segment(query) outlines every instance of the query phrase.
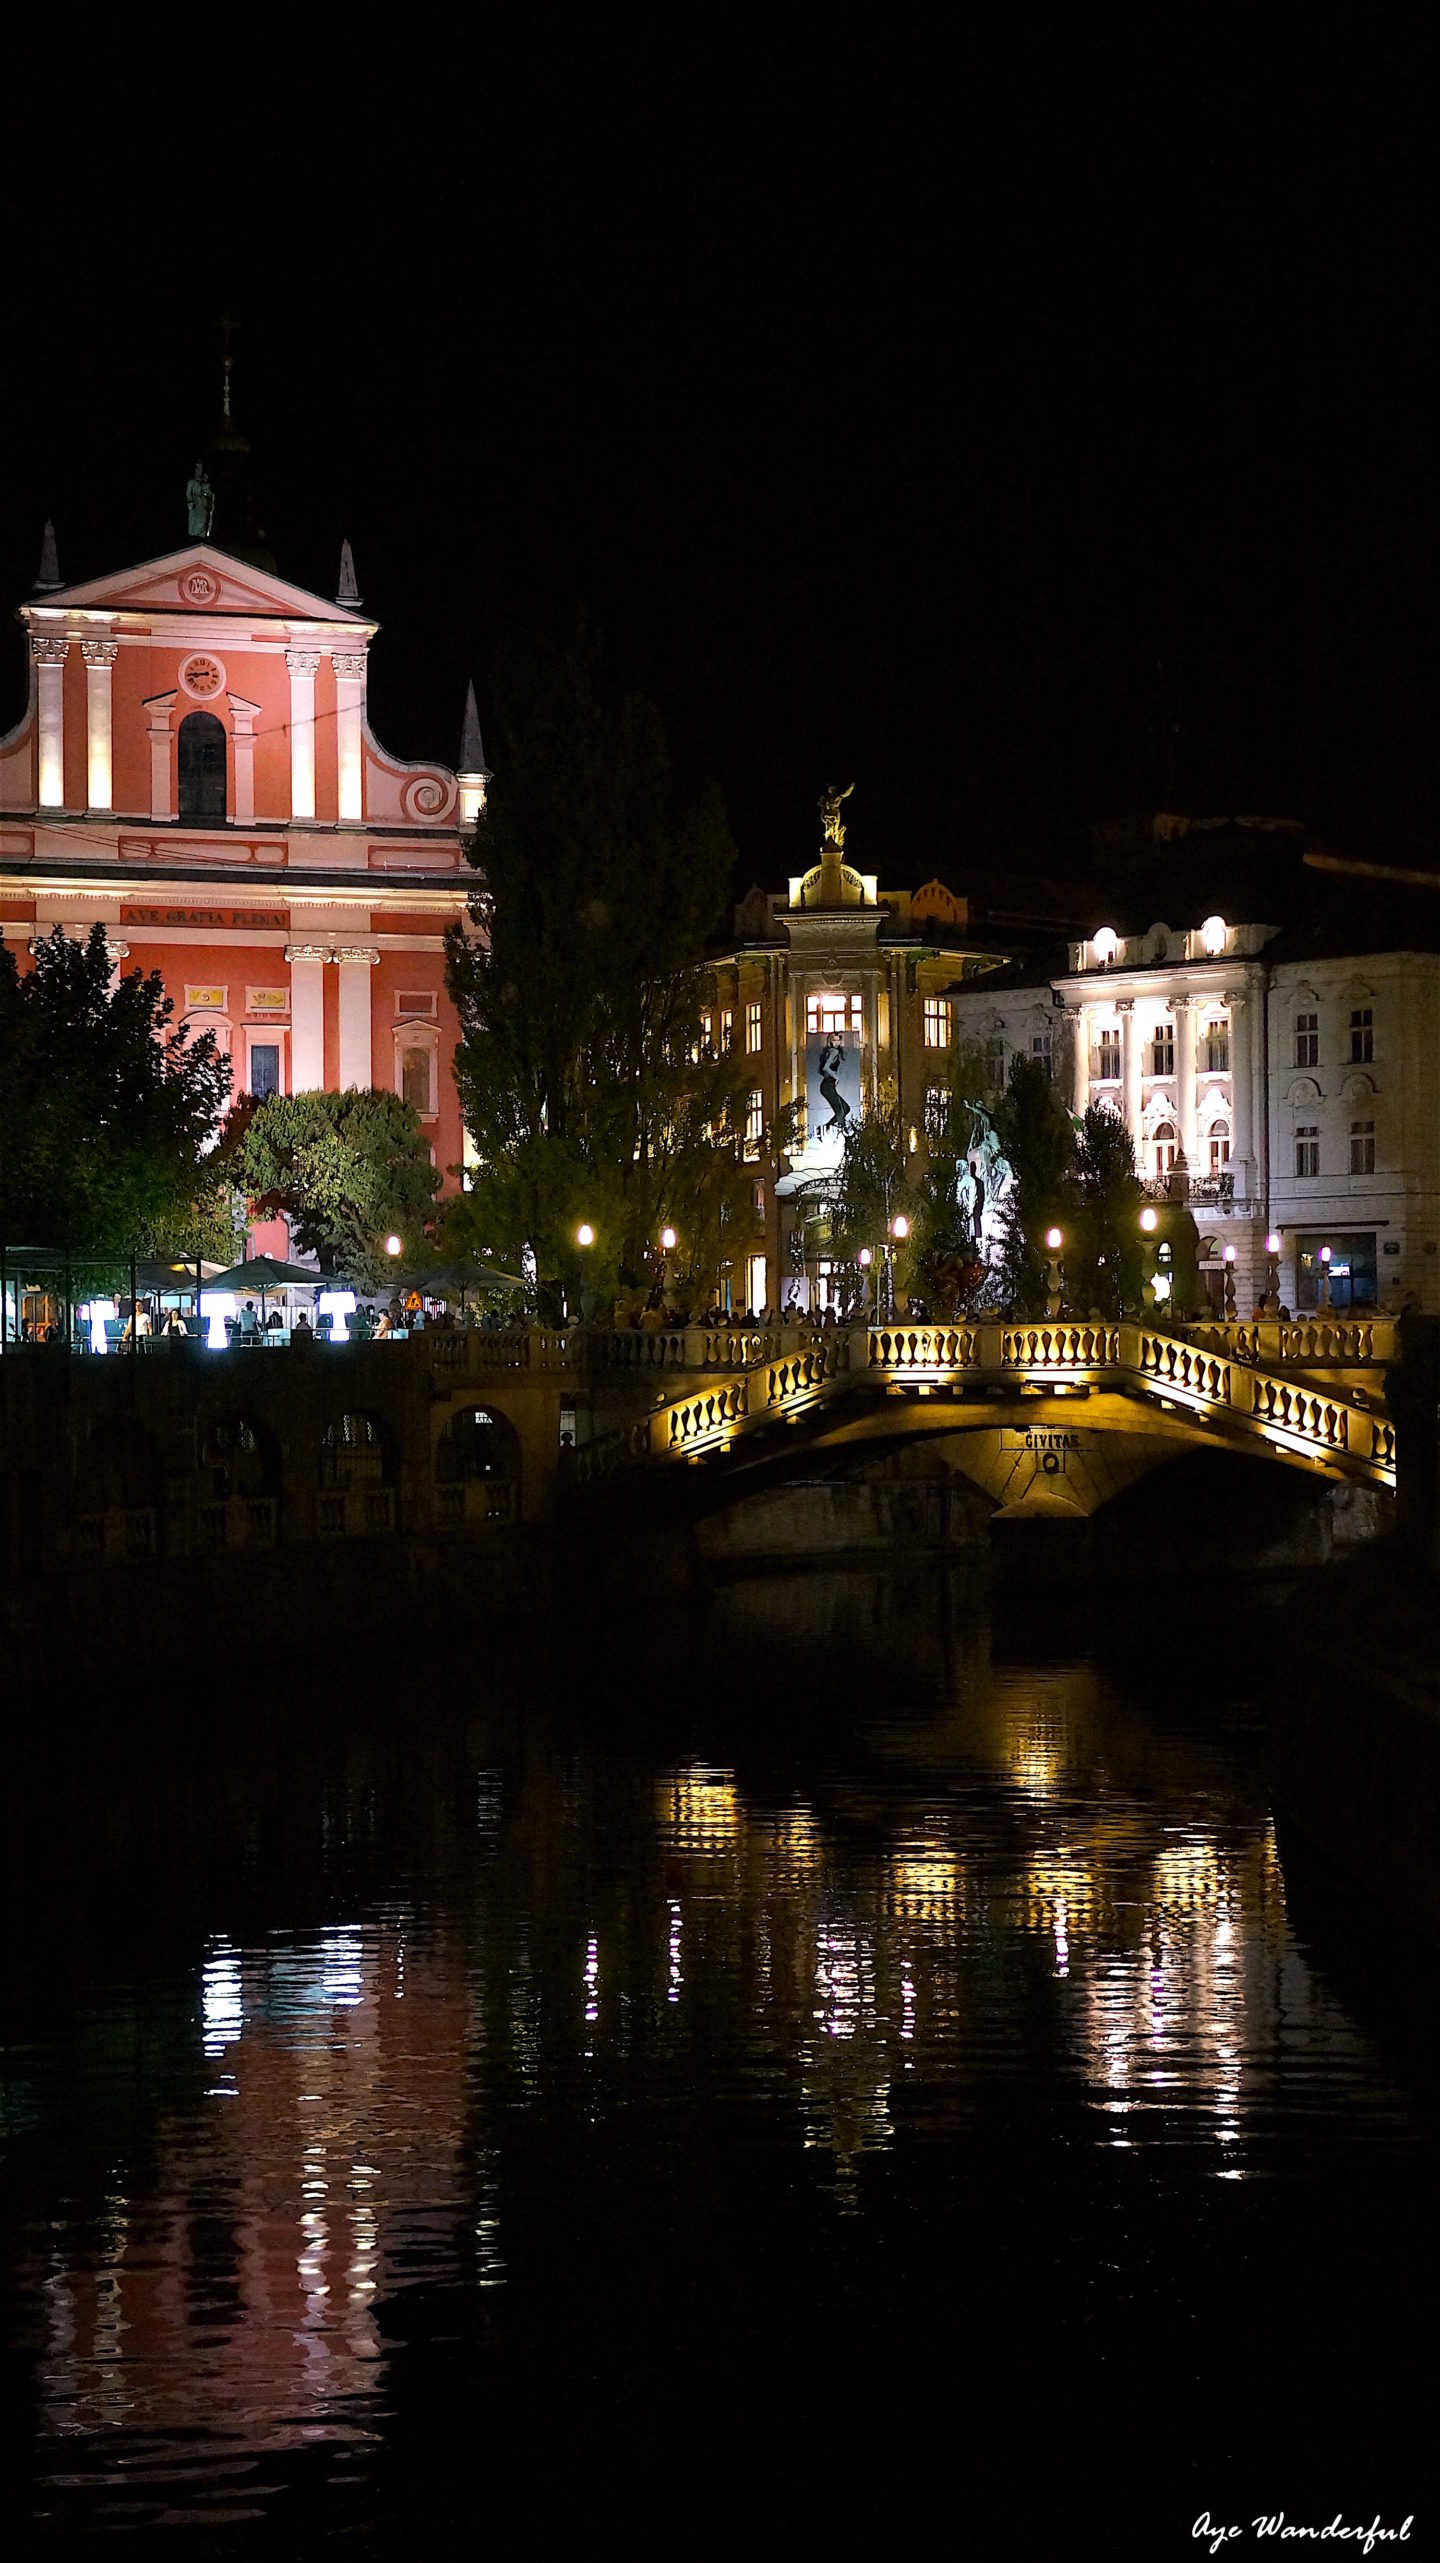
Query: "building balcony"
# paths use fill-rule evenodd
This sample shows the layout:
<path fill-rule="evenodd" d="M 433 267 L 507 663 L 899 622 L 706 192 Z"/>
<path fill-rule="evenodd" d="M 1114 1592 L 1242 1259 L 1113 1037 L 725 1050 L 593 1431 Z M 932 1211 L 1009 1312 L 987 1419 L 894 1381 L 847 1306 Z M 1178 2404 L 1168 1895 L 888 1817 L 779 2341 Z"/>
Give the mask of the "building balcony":
<path fill-rule="evenodd" d="M 1189 1174 L 1181 1170 L 1164 1177 L 1154 1176 L 1142 1179 L 1143 1193 L 1152 1201 L 1180 1201 L 1192 1207 L 1206 1207 L 1226 1212 L 1249 1209 L 1241 1170 L 1231 1167 L 1217 1173 Z"/>

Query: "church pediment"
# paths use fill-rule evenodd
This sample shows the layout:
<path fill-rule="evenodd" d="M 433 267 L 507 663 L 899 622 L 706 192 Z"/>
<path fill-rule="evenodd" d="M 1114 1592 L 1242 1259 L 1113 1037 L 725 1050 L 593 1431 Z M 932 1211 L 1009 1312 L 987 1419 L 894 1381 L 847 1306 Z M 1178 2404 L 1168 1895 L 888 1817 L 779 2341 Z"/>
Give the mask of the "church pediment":
<path fill-rule="evenodd" d="M 377 628 L 369 619 L 200 542 L 173 554 L 46 595 L 42 603 L 45 616 L 73 611 L 112 613 L 226 615 L 345 626 L 367 635 Z"/>

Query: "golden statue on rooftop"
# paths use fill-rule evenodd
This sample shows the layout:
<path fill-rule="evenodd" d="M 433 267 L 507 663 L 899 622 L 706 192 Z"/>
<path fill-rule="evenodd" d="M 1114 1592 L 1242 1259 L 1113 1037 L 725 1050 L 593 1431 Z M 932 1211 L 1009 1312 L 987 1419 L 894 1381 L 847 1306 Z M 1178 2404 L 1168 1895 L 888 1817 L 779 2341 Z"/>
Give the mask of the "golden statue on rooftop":
<path fill-rule="evenodd" d="M 852 794 L 855 787 L 853 783 L 843 788 L 831 786 L 821 795 L 819 803 L 823 831 L 822 842 L 824 846 L 843 850 L 845 829 L 841 814 L 841 804 Z"/>

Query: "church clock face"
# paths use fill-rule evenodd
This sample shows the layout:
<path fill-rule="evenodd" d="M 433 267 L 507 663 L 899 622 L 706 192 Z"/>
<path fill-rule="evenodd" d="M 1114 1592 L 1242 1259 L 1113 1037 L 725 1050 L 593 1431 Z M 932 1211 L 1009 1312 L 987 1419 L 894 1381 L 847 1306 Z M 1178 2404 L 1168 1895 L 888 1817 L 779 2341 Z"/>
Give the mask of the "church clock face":
<path fill-rule="evenodd" d="M 186 692 L 196 699 L 206 700 L 219 693 L 225 685 L 225 672 L 218 660 L 207 654 L 198 654 L 185 661 L 179 672 L 179 682 Z"/>

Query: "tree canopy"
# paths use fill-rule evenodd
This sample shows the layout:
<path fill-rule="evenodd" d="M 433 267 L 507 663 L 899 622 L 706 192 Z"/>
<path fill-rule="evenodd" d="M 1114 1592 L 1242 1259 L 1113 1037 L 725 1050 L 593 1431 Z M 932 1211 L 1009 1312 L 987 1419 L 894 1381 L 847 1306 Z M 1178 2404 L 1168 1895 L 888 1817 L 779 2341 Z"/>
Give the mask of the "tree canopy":
<path fill-rule="evenodd" d="M 104 931 L 97 923 L 84 943 L 70 940 L 59 926 L 35 946 L 32 970 L 21 976 L 12 950 L 0 945 L 0 1233 L 8 1242 L 51 1246 L 98 1258 L 164 1250 L 199 1217 L 215 1182 L 211 1151 L 230 1087 L 230 1067 L 209 1031 L 192 1039 L 174 1017 L 159 974 L 132 972 L 114 981 Z"/>
<path fill-rule="evenodd" d="M 389 1232 L 400 1234 L 410 1258 L 423 1251 L 425 1223 L 431 1218 L 439 1182 L 414 1108 L 383 1088 L 268 1096 L 252 1110 L 233 1115 L 220 1164 L 226 1178 L 250 1199 L 253 1212 L 263 1217 L 284 1213 L 298 1247 L 317 1256 L 322 1265 L 364 1291 L 380 1288 L 386 1267 L 384 1240 Z"/>
<path fill-rule="evenodd" d="M 475 858 L 484 875 L 472 901 L 472 928 L 449 937 L 449 981 L 464 1027 L 455 1070 L 476 1159 L 469 1190 L 447 1215 L 446 1238 L 486 1250 L 513 1268 L 528 1247 L 541 1285 L 604 1292 L 643 1284 L 661 1227 L 671 1221 L 681 1240 L 670 1269 L 692 1294 L 706 1294 L 728 1246 L 754 1232 L 743 1152 L 749 1081 L 745 1062 L 703 1038 L 701 965 L 706 937 L 723 911 L 735 850 L 714 790 L 677 810 L 668 751 L 656 707 L 643 695 L 611 686 L 583 635 L 570 649 L 530 648 L 502 660 L 493 684 L 497 776 Z M 581 1222 L 595 1231 L 592 1249 L 575 1243 Z"/>

